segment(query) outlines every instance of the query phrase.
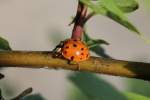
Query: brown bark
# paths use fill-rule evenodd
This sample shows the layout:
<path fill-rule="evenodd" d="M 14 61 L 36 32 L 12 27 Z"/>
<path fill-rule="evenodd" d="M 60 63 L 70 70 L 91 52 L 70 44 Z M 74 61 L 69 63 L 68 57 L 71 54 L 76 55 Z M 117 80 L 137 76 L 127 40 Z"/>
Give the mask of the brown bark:
<path fill-rule="evenodd" d="M 51 52 L 43 51 L 5 51 L 1 51 L 0 54 L 0 66 L 7 67 L 18 67 L 25 68 L 23 67 L 30 68 L 43 68 L 47 67 L 48 68 L 52 68 L 56 69 L 60 68 L 77 71 L 87 71 L 91 72 L 107 74 L 111 75 L 128 77 L 135 78 L 139 79 L 150 80 L 150 63 L 136 62 L 126 61 L 110 59 L 103 58 L 97 57 L 91 57 L 86 61 L 80 62 L 77 64 L 68 64 L 68 62 L 66 59 L 58 58 L 53 58 L 52 54 Z"/>

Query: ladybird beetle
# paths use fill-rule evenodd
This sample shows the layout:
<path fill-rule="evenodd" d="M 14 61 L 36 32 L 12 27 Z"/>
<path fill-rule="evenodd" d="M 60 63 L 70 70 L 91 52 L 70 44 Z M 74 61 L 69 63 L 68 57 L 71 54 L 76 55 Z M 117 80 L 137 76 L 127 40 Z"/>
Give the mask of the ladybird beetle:
<path fill-rule="evenodd" d="M 84 61 L 88 59 L 90 55 L 89 54 L 89 50 L 87 46 L 81 41 L 77 39 L 68 39 L 64 41 L 63 40 L 63 44 L 62 42 L 59 44 L 62 44 L 55 47 L 58 48 L 53 50 L 60 50 L 55 52 L 61 54 L 64 58 L 70 60 L 68 61 L 73 61 L 77 62 Z"/>

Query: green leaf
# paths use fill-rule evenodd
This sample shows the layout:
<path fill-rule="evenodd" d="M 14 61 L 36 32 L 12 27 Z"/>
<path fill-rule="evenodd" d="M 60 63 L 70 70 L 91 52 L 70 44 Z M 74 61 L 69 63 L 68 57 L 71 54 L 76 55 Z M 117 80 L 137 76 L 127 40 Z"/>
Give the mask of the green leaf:
<path fill-rule="evenodd" d="M 110 44 L 106 41 L 101 39 L 94 39 L 90 38 L 86 32 L 85 31 L 82 37 L 84 38 L 82 40 L 86 43 L 89 48 L 92 48 L 102 44 L 108 45 Z"/>
<path fill-rule="evenodd" d="M 92 10 L 97 14 L 101 14 L 105 15 L 107 12 L 107 11 L 101 4 L 99 5 L 98 3 L 94 3 L 90 0 L 79 0 L 90 8 L 92 9 L 90 10 Z"/>
<path fill-rule="evenodd" d="M 94 74 L 83 72 L 78 72 L 80 73 L 72 74 L 69 78 L 69 79 L 78 89 L 79 90 L 83 93 L 81 94 L 80 95 L 78 91 L 77 94 L 79 95 L 74 95 L 76 94 L 74 90 L 73 89 L 74 96 L 78 96 L 75 98 L 79 98 L 75 100 L 125 100 L 126 100 L 125 96 L 121 93 L 108 83 L 104 80 L 98 77 Z M 72 99 L 74 100 L 76 99 Z M 77 92 L 77 89 L 76 90 Z M 82 95 L 84 96 L 81 96 Z M 78 97 L 79 96 L 81 97 Z M 87 98 L 89 99 L 86 99 Z"/>
<path fill-rule="evenodd" d="M 96 14 L 101 14 L 110 18 L 111 19 L 112 19 L 122 25 L 130 30 L 131 30 L 135 32 L 140 35 L 142 34 L 137 30 L 135 26 L 131 24 L 126 16 L 120 9 L 117 5 L 116 2 L 115 2 L 112 0 L 98 0 L 98 2 L 96 3 L 94 3 L 89 0 L 81 0 L 81 2 L 82 2 L 92 9 Z"/>
<path fill-rule="evenodd" d="M 89 49 L 98 55 L 105 58 L 111 58 L 106 52 L 104 48 L 103 49 L 102 44 L 108 45 L 110 44 L 106 41 L 101 39 L 93 39 L 89 36 L 88 35 L 86 32 L 86 31 L 85 27 L 84 30 L 83 34 L 82 39 L 89 48 Z"/>
<path fill-rule="evenodd" d="M 79 91 L 81 90 L 73 85 L 75 84 L 71 84 L 71 86 L 69 88 L 69 92 L 67 94 L 67 99 L 65 100 L 90 100 L 90 97 L 89 99 L 87 95 L 86 95 L 81 91 Z"/>
<path fill-rule="evenodd" d="M 40 94 L 33 94 L 26 96 L 20 100 L 47 100 Z"/>
<path fill-rule="evenodd" d="M 139 7 L 138 3 L 134 0 L 114 0 L 114 1 L 116 4 L 120 9 L 121 10 L 126 13 L 132 12 L 138 9 Z"/>
<path fill-rule="evenodd" d="M 127 92 L 123 94 L 127 97 L 127 100 L 150 100 L 150 98 L 149 98 L 145 96 L 134 93 L 130 92 Z"/>
<path fill-rule="evenodd" d="M 135 32 L 140 35 L 141 35 L 141 34 L 134 25 L 131 24 L 127 17 L 118 7 L 116 3 L 112 0 L 99 0 L 99 2 L 97 3 L 101 4 L 106 8 L 107 12 L 105 16 L 106 16 L 112 19 L 120 24 L 124 26 L 130 30 Z"/>
<path fill-rule="evenodd" d="M 1 37 L 0 38 L 0 50 L 11 50 L 10 46 L 9 45 L 8 41 Z"/>
<path fill-rule="evenodd" d="M 97 13 L 95 14 L 100 14 L 106 16 L 120 24 L 130 30 L 138 34 L 141 38 L 142 39 L 149 44 L 150 44 L 150 40 L 145 37 L 143 33 L 142 33 L 130 22 L 125 14 L 114 0 L 97 0 L 97 2 L 93 2 L 90 0 L 79 0 L 93 10 L 93 12 Z"/>
<path fill-rule="evenodd" d="M 129 92 L 130 91 L 141 95 L 146 96 L 150 98 L 150 83 L 147 81 L 137 80 L 131 79 L 129 79 L 125 82 L 127 82 Z M 142 59 L 141 58 L 141 60 L 142 60 Z M 138 88 L 137 89 L 137 87 L 138 87 Z"/>
<path fill-rule="evenodd" d="M 78 72 L 73 74 L 72 74 L 68 77 L 69 79 L 73 84 L 70 90 L 72 90 L 69 92 L 69 96 L 68 100 L 150 100 L 150 98 L 142 95 L 131 92 L 124 92 L 122 93 L 117 90 L 107 82 L 99 77 L 98 77 L 94 74 L 89 73 L 85 72 Z"/>

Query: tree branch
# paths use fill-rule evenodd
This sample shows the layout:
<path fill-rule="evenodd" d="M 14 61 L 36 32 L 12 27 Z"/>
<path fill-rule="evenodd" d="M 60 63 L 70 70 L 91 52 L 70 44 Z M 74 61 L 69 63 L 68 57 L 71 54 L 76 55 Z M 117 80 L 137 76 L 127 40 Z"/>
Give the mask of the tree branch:
<path fill-rule="evenodd" d="M 90 59 L 86 61 L 81 62 L 78 64 L 68 64 L 68 61 L 64 59 L 58 58 L 53 58 L 52 54 L 51 52 L 43 51 L 21 51 L 1 51 L 0 54 L 0 66 L 7 67 L 18 67 L 25 68 L 23 67 L 30 68 L 45 68 L 45 67 L 49 68 L 53 68 L 57 69 L 60 68 L 72 70 L 77 71 L 87 71 L 99 73 L 107 74 L 111 75 L 129 77 L 134 78 L 147 80 L 150 81 L 150 63 L 134 62 L 118 60 L 95 57 L 90 57 Z"/>

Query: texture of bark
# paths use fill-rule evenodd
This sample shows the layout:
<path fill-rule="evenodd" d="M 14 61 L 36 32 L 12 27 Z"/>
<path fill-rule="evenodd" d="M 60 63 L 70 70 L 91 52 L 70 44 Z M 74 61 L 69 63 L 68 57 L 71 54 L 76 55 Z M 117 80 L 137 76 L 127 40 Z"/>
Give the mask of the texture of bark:
<path fill-rule="evenodd" d="M 89 57 L 91 58 L 85 61 L 81 62 L 80 62 L 77 64 L 69 64 L 67 60 L 62 58 L 55 58 L 53 57 L 51 52 L 43 51 L 1 51 L 0 54 L 0 66 L 5 67 L 9 67 L 34 68 L 40 68 L 61 69 L 59 68 L 65 69 L 77 71 L 87 71 L 91 72 L 100 73 L 118 76 L 128 77 L 146 80 L 149 80 L 150 82 L 150 63 L 137 62 L 125 61 L 121 60 L 109 59 L 97 57 Z"/>

